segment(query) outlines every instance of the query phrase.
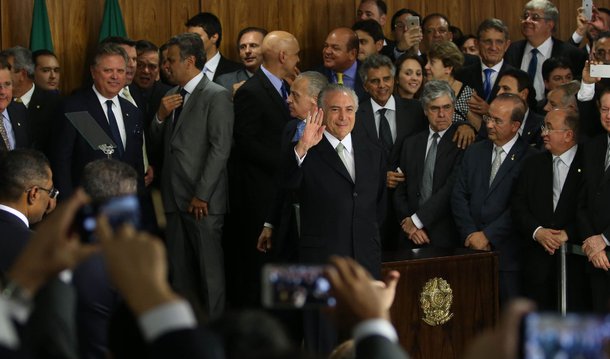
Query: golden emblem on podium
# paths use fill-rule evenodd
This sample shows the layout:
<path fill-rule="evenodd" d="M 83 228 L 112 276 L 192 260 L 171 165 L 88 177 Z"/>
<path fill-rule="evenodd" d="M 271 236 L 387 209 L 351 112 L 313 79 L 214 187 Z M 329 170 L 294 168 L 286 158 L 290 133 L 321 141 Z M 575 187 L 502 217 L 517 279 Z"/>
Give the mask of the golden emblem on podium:
<path fill-rule="evenodd" d="M 454 315 L 449 311 L 453 301 L 452 290 L 447 281 L 439 277 L 436 277 L 426 282 L 420 296 L 420 305 L 424 315 L 422 319 L 423 321 L 432 326 L 442 325 L 451 319 Z"/>

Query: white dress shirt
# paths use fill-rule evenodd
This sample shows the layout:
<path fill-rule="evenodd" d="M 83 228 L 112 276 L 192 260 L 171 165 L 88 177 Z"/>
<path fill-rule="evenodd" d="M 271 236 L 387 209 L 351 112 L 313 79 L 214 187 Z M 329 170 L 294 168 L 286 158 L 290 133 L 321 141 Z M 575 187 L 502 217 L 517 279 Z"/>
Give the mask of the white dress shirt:
<path fill-rule="evenodd" d="M 208 79 L 212 81 L 213 79 L 219 63 L 221 56 L 219 51 L 217 51 L 215 55 L 208 60 L 205 64 L 204 68 L 204 72 Z"/>
<path fill-rule="evenodd" d="M 544 82 L 542 76 L 542 65 L 544 61 L 550 58 L 552 53 L 553 43 L 552 37 L 549 37 L 539 46 L 537 48 L 539 52 L 537 55 L 538 60 L 537 63 L 536 75 L 534 79 L 533 83 L 536 93 L 536 100 L 539 101 L 545 98 L 545 89 Z M 527 41 L 525 48 L 520 69 L 527 73 L 528 69 L 532 56 L 531 51 L 534 47 Z"/>
<path fill-rule="evenodd" d="M 111 99 L 112 103 L 112 110 L 116 120 L 122 143 L 124 148 L 126 148 L 126 133 L 124 121 L 121 109 L 118 95 L 111 98 L 107 98 L 100 94 L 93 84 L 92 88 L 98 99 L 108 122 L 107 106 L 106 101 Z"/>
<path fill-rule="evenodd" d="M 396 113 L 396 104 L 393 94 L 388 100 L 384 106 L 382 106 L 375 102 L 372 98 L 370 99 L 374 115 L 375 123 L 375 127 L 379 139 L 379 133 L 380 115 L 378 111 L 383 108 L 386 108 L 385 116 L 388 121 L 392 137 L 393 142 L 395 142 L 397 136 Z"/>

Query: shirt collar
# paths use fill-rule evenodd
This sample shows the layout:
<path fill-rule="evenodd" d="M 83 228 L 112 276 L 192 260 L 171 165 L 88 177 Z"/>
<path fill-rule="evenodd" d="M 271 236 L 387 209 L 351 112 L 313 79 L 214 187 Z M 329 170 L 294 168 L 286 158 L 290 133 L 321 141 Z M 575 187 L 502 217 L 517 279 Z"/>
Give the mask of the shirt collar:
<path fill-rule="evenodd" d="M 393 96 L 392 94 L 384 106 L 382 106 L 377 103 L 371 98 L 370 100 L 372 105 L 373 113 L 376 114 L 378 110 L 384 108 L 388 110 L 396 111 L 396 102 Z"/>
<path fill-rule="evenodd" d="M 451 125 L 444 130 L 440 131 L 437 132 L 439 136 L 439 140 L 442 139 L 443 135 L 447 132 L 450 127 L 451 129 Z M 430 126 L 429 128 L 429 133 L 428 140 L 430 140 L 435 132 L 435 130 L 434 132 Z"/>
<path fill-rule="evenodd" d="M 348 69 L 343 72 L 343 75 L 355 81 L 356 79 L 357 65 L 357 61 L 354 61 L 354 63 Z"/>
<path fill-rule="evenodd" d="M 281 88 L 283 83 L 282 79 L 281 79 L 272 73 L 267 70 L 263 65 L 261 65 L 260 70 L 262 70 L 274 87 L 281 96 L 282 93 Z"/>
<path fill-rule="evenodd" d="M 96 88 L 95 85 L 92 85 L 93 90 L 97 97 L 104 110 L 106 109 L 106 102 L 107 100 L 111 100 L 116 107 L 117 105 L 117 108 L 120 108 L 120 104 L 118 94 L 116 95 L 112 98 L 107 98 L 102 95 Z"/>
<path fill-rule="evenodd" d="M 21 102 L 25 105 L 26 108 L 29 107 L 29 104 L 31 100 L 31 98 L 35 89 L 35 85 L 33 83 L 32 86 L 25 94 L 20 97 Z"/>
<path fill-rule="evenodd" d="M 206 61 L 205 66 L 210 72 L 215 73 L 219 63 L 221 56 L 219 51 L 217 51 L 215 55 L 210 58 L 210 59 Z"/>
<path fill-rule="evenodd" d="M 575 156 L 577 151 L 578 145 L 575 145 L 560 155 L 558 156 L 553 156 L 553 158 L 558 157 L 560 157 L 562 161 L 566 166 L 570 166 Z"/>
<path fill-rule="evenodd" d="M 541 45 L 537 47 L 537 48 L 541 55 L 542 55 L 547 59 L 551 57 L 553 42 L 552 37 L 548 37 Z M 524 54 L 529 54 L 534 47 L 528 42 L 527 42 L 525 47 Z"/>
<path fill-rule="evenodd" d="M 330 143 L 334 150 L 339 145 L 337 144 L 342 143 L 345 148 L 348 152 L 348 153 L 352 153 L 353 149 L 351 137 L 351 133 L 350 133 L 344 137 L 341 141 L 327 131 L 323 131 L 326 138 Z"/>
<path fill-rule="evenodd" d="M 11 207 L 1 204 L 0 205 L 0 210 L 3 210 L 12 214 L 19 218 L 29 229 L 29 222 L 27 218 L 24 214 L 17 210 Z"/>
<path fill-rule="evenodd" d="M 202 79 L 203 79 L 204 75 L 203 71 L 197 74 L 197 75 L 187 82 L 183 88 L 185 90 L 190 94 L 193 93 L 196 87 Z"/>
<path fill-rule="evenodd" d="M 502 146 L 501 146 L 505 154 L 508 155 L 508 154 L 516 142 L 520 135 L 517 133 L 512 139 Z M 494 147 L 495 149 L 495 146 Z"/>
<path fill-rule="evenodd" d="M 524 129 L 525 124 L 528 118 L 530 112 L 529 107 L 526 111 L 525 116 L 524 114 L 523 120 L 519 129 L 519 134 L 523 134 L 522 133 Z"/>
<path fill-rule="evenodd" d="M 490 68 L 496 72 L 497 73 L 499 73 L 504 61 L 503 58 L 500 62 L 491 67 L 486 66 L 481 60 L 481 66 L 483 71 L 486 69 Z"/>

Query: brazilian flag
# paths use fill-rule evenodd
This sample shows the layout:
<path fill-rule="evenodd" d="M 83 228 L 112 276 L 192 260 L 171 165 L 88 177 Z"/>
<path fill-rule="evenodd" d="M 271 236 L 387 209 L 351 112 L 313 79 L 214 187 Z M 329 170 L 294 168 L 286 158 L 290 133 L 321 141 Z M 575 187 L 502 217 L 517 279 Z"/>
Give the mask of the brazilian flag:
<path fill-rule="evenodd" d="M 33 9 L 32 22 L 30 41 L 30 50 L 34 51 L 42 49 L 53 51 L 53 43 L 50 28 L 46 4 L 45 0 L 35 0 Z"/>
<path fill-rule="evenodd" d="M 119 4 L 117 0 L 105 0 L 104 12 L 102 22 L 100 30 L 99 41 L 101 41 L 106 38 L 110 36 L 120 36 L 125 37 L 127 36 L 126 32 L 123 18 Z"/>

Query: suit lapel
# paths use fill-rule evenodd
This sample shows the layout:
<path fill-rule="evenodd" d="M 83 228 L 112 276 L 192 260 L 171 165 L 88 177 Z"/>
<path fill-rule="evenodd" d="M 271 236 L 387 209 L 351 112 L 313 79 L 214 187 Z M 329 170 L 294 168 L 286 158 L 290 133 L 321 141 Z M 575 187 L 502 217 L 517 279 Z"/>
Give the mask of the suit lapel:
<path fill-rule="evenodd" d="M 415 179 L 418 186 L 422 183 L 423 174 L 423 170 L 425 166 L 425 161 L 427 149 L 427 144 L 429 133 L 429 131 L 426 131 L 419 134 L 414 138 L 415 142 L 415 148 L 420 150 L 416 153 L 415 160 Z M 437 160 L 438 158 L 438 150 L 437 153 Z"/>
<path fill-rule="evenodd" d="M 194 107 L 202 92 L 207 85 L 209 81 L 204 73 L 202 78 L 193 91 L 189 96 L 188 101 L 185 103 L 178 119 L 173 119 L 178 122 L 176 122 L 172 134 L 172 138 L 175 136 L 182 124 L 185 119 L 190 117 Z"/>
<path fill-rule="evenodd" d="M 284 118 L 289 119 L 290 115 L 286 103 L 282 97 L 275 88 L 271 82 L 264 73 L 263 71 L 257 71 L 253 77 L 257 77 L 270 98 L 275 102 L 278 109 L 281 109 Z"/>
<path fill-rule="evenodd" d="M 133 110 L 132 104 L 128 101 L 120 97 L 119 96 L 119 101 L 121 108 L 125 130 L 126 141 L 125 152 L 130 151 L 130 147 L 132 144 L 132 136 L 137 136 L 142 134 L 142 130 L 137 122 L 136 115 Z"/>
<path fill-rule="evenodd" d="M 370 100 L 368 100 L 363 102 L 361 107 L 362 113 L 362 125 L 365 129 L 367 136 L 374 142 L 378 142 L 378 137 L 377 132 L 375 126 L 375 119 Z"/>
<path fill-rule="evenodd" d="M 580 145 L 571 164 L 562 189 L 555 211 L 555 213 L 560 213 L 565 210 L 564 208 L 567 202 L 565 193 L 573 193 L 578 191 L 580 189 L 578 187 L 581 182 L 582 170 L 582 163 L 581 158 L 582 152 L 582 148 Z"/>
<path fill-rule="evenodd" d="M 330 143 L 324 135 L 320 143 L 315 147 L 319 146 L 320 156 L 329 166 L 335 170 L 347 180 L 353 184 L 354 182 L 351 177 L 347 169 Z M 355 163 L 357 163 L 358 158 L 356 156 L 358 152 L 356 152 L 354 144 L 353 145 L 354 151 Z M 356 178 L 358 178 L 358 166 L 356 165 Z M 353 135 L 352 137 L 352 144 L 353 142 Z"/>
<path fill-rule="evenodd" d="M 88 103 L 87 107 L 91 116 L 95 119 L 99 126 L 105 131 L 109 138 L 113 138 L 105 111 L 105 110 L 100 103 L 96 95 L 93 91 L 93 89 L 89 89 L 86 94 L 86 100 Z"/>

